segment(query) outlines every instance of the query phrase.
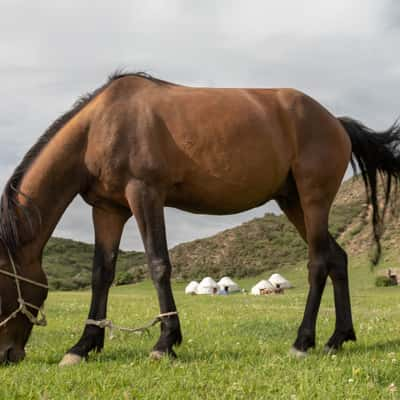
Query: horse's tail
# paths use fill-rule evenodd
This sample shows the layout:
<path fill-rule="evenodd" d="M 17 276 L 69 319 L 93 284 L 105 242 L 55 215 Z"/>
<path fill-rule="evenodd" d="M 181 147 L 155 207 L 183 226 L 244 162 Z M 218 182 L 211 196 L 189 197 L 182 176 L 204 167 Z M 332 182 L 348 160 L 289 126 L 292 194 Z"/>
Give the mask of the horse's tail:
<path fill-rule="evenodd" d="M 374 264 L 378 264 L 381 254 L 381 248 L 380 241 L 383 231 L 383 220 L 389 201 L 395 201 L 398 194 L 397 185 L 400 180 L 400 125 L 396 121 L 388 130 L 381 132 L 376 132 L 364 125 L 360 122 L 347 117 L 340 117 L 339 120 L 349 136 L 352 144 L 352 155 L 351 164 L 355 173 L 358 172 L 357 163 L 360 170 L 366 188 L 368 204 L 372 204 L 372 213 L 373 233 L 376 244 L 376 252 L 372 261 Z M 378 202 L 377 187 L 377 181 L 378 173 L 383 180 L 384 194 L 383 207 L 380 209 Z"/>

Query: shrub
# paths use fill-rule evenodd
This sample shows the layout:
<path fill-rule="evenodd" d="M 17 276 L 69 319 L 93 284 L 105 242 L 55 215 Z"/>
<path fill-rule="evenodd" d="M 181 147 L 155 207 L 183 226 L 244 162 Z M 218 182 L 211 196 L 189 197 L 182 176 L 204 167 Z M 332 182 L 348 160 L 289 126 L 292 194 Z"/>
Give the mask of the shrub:
<path fill-rule="evenodd" d="M 382 287 L 395 286 L 396 284 L 396 282 L 392 279 L 388 277 L 384 276 L 378 276 L 375 281 L 375 285 L 378 287 Z"/>
<path fill-rule="evenodd" d="M 130 271 L 123 271 L 125 272 L 120 272 L 115 279 L 115 285 L 120 286 L 118 285 L 123 285 L 130 284 L 134 282 L 134 276 L 132 272 Z"/>

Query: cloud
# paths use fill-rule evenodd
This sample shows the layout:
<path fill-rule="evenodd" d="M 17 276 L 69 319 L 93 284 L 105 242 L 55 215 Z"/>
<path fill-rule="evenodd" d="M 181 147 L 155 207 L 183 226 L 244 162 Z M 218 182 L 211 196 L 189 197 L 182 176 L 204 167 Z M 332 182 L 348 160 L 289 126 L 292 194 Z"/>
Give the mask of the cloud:
<path fill-rule="evenodd" d="M 34 3 L 18 0 L 3 0 L 0 21 L 2 32 L 0 39 L 0 184 L 4 184 L 23 155 L 52 121 L 70 106 L 79 95 L 95 88 L 104 82 L 107 75 L 118 67 L 147 71 L 165 79 L 196 86 L 269 87 L 295 87 L 310 94 L 336 115 L 350 115 L 377 129 L 388 127 L 400 113 L 397 88 L 400 76 L 400 59 L 396 51 L 399 41 L 399 23 L 400 9 L 397 1 L 362 0 L 326 2 L 316 1 L 263 0 L 248 2 L 242 0 L 200 1 L 189 0 L 153 1 L 149 2 L 121 0 L 92 2 L 79 0 L 59 1 L 42 0 Z M 169 245 L 211 234 L 263 214 L 268 209 L 264 206 L 244 214 L 222 217 L 193 215 L 166 208 Z M 66 213 L 54 233 L 91 242 L 93 234 L 90 208 L 77 198 Z M 123 241 L 123 248 L 143 248 L 135 225 L 132 221 L 127 227 Z"/>

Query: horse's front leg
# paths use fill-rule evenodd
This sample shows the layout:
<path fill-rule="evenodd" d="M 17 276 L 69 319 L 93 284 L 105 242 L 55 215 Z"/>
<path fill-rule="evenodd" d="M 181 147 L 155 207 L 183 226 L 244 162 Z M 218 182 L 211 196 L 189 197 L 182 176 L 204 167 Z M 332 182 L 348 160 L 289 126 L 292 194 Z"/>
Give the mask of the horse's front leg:
<path fill-rule="evenodd" d="M 119 212 L 111 212 L 98 208 L 93 207 L 93 219 L 95 234 L 95 250 L 93 262 L 92 283 L 92 297 L 88 319 L 96 321 L 104 321 L 106 317 L 107 304 L 109 289 L 113 281 L 115 273 L 115 266 L 117 258 L 120 240 L 122 234 L 123 228 L 128 216 L 124 215 Z M 59 365 L 63 366 L 77 364 L 87 357 L 91 350 L 101 351 L 104 345 L 104 327 L 86 324 L 82 335 L 78 342 L 67 352 Z"/>
<path fill-rule="evenodd" d="M 171 315 L 161 316 L 161 334 L 150 355 L 154 359 L 158 359 L 166 354 L 174 357 L 173 345 L 181 343 L 182 337 L 179 320 L 177 313 L 170 282 L 171 270 L 166 238 L 163 208 L 163 196 L 160 191 L 141 182 L 135 181 L 128 185 L 126 192 L 129 204 L 138 224 L 140 230 L 147 256 L 151 277 L 157 291 L 161 314 L 174 313 Z"/>

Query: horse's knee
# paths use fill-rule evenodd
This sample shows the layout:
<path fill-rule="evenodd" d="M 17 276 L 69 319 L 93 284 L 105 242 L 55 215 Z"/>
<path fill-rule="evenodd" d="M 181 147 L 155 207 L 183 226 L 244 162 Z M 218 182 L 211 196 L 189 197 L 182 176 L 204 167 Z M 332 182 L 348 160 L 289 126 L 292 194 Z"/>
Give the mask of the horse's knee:
<path fill-rule="evenodd" d="M 94 258 L 92 278 L 92 285 L 94 289 L 99 288 L 106 286 L 110 286 L 114 280 L 115 274 L 115 267 L 117 256 L 118 255 L 117 251 L 106 251 L 98 245 L 95 250 L 95 254 Z"/>
<path fill-rule="evenodd" d="M 345 251 L 336 243 L 335 244 L 334 250 L 329 262 L 329 275 L 333 281 L 347 281 L 348 279 L 347 255 Z"/>
<path fill-rule="evenodd" d="M 167 260 L 160 259 L 158 260 L 152 260 L 150 264 L 151 276 L 151 277 L 153 281 L 156 285 L 162 284 L 170 281 L 171 273 L 171 266 L 169 261 Z"/>
<path fill-rule="evenodd" d="M 311 286 L 316 285 L 318 286 L 322 284 L 325 284 L 326 279 L 328 275 L 328 267 L 326 262 L 323 258 L 311 261 L 308 263 L 308 267 L 309 275 L 308 274 L 309 283 Z"/>

